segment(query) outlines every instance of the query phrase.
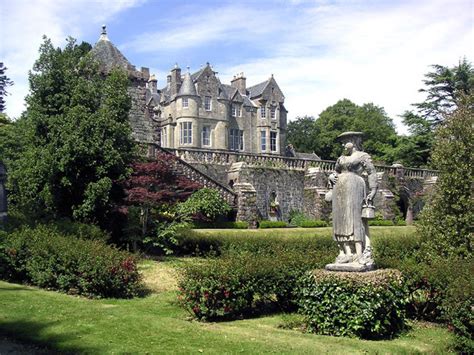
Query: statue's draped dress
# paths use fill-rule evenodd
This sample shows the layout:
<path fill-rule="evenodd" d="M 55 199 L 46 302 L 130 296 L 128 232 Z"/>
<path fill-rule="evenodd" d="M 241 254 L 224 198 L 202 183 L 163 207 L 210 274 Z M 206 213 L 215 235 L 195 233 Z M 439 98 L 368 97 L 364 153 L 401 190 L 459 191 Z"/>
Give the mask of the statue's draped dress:
<path fill-rule="evenodd" d="M 363 152 L 355 151 L 349 156 L 343 156 L 339 157 L 336 163 L 336 172 L 338 172 L 338 180 L 334 187 L 332 199 L 333 227 L 334 239 L 339 242 L 352 241 L 363 242 L 365 238 L 365 230 L 362 219 L 362 208 L 366 195 L 366 184 L 361 175 L 366 167 L 367 163 L 371 164 L 369 155 Z"/>

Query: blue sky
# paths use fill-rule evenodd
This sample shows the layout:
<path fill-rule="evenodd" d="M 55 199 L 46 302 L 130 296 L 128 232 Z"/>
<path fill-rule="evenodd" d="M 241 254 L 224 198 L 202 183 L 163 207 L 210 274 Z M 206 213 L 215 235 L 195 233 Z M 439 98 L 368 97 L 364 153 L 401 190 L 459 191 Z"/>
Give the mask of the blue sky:
<path fill-rule="evenodd" d="M 63 45 L 68 35 L 94 44 L 99 37 L 102 24 L 106 24 L 109 37 L 133 65 L 149 67 L 156 75 L 160 86 L 164 85 L 168 71 L 177 63 L 184 69 L 188 66 L 195 72 L 207 62 L 211 62 L 223 83 L 229 83 L 234 74 L 244 72 L 249 86 L 265 80 L 273 73 L 284 93 L 290 120 L 303 115 L 319 116 L 320 111 L 346 97 L 358 104 L 370 102 L 383 107 L 396 124 L 400 133 L 406 133 L 398 115 L 411 108 L 410 104 L 425 99 L 417 90 L 422 86 L 423 77 L 431 64 L 454 65 L 464 56 L 472 62 L 474 58 L 473 0 L 368 1 L 280 0 L 242 1 L 90 0 L 0 0 L 0 58 L 9 69 L 7 73 L 15 82 L 7 99 L 7 114 L 16 118 L 24 109 L 24 97 L 28 92 L 27 74 L 34 62 L 43 33 L 51 38 L 56 46 Z"/>

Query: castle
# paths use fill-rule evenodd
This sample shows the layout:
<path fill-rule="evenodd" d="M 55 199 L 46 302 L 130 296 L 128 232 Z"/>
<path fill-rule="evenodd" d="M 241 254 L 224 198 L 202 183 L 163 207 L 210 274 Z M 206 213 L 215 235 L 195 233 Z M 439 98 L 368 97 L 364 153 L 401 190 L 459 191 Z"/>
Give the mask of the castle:
<path fill-rule="evenodd" d="M 330 209 L 324 197 L 328 191 L 327 176 L 335 169 L 335 162 L 322 160 L 314 154 L 297 153 L 286 146 L 287 111 L 284 105 L 284 95 L 273 76 L 261 83 L 248 87 L 243 73 L 235 76 L 229 85 L 221 83 L 216 73 L 209 64 L 192 74 L 188 70 L 183 74 L 177 65 L 170 71 L 165 88 L 159 89 L 156 78 L 147 68 L 136 69 L 108 38 L 104 25 L 102 33 L 91 54 L 100 62 L 102 73 L 107 74 L 114 66 L 125 69 L 130 79 L 128 91 L 132 101 L 129 117 L 134 139 L 148 147 L 148 155 L 153 157 L 157 149 L 178 156 L 178 169 L 184 174 L 205 186 L 215 188 L 236 210 L 236 219 L 247 221 L 253 226 L 261 219 L 289 220 L 292 212 L 300 212 L 313 219 L 330 219 Z M 423 169 L 411 169 L 396 165 L 390 166 L 376 166 L 379 189 L 375 198 L 375 206 L 385 219 L 393 219 L 400 211 L 409 224 L 421 208 L 419 196 L 428 193 L 436 181 L 437 172 Z"/>
<path fill-rule="evenodd" d="M 104 72 L 108 72 L 114 67 L 120 67 L 126 70 L 132 80 L 132 86 L 129 91 L 132 98 L 131 123 L 135 138 L 141 142 L 155 142 L 166 148 L 189 148 L 219 150 L 228 150 L 241 152 L 280 155 L 284 154 L 286 142 L 287 111 L 284 105 L 284 96 L 273 75 L 263 82 L 247 87 L 246 79 L 242 73 L 234 77 L 229 86 L 221 83 L 216 73 L 208 62 L 200 71 L 190 74 L 189 69 L 183 74 L 177 64 L 169 73 L 166 86 L 159 90 L 156 76 L 150 74 L 146 67 L 138 71 L 133 66 L 108 38 L 104 25 L 102 33 L 92 52 L 101 64 Z"/>

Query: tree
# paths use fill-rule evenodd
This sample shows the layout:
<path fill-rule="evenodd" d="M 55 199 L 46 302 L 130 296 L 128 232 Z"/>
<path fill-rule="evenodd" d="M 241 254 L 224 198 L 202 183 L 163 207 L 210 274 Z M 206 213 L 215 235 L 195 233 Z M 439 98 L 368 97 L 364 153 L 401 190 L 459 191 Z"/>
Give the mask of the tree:
<path fill-rule="evenodd" d="M 117 182 L 128 176 L 130 163 L 134 155 L 135 144 L 132 139 L 128 116 L 131 101 L 127 93 L 128 79 L 124 72 L 115 69 L 105 78 L 100 74 L 98 65 L 89 54 L 91 46 L 85 42 L 79 45 L 70 37 L 64 49 L 54 47 L 49 39 L 45 38 L 39 50 L 39 57 L 29 75 L 30 93 L 27 98 L 27 110 L 20 120 L 22 142 L 21 157 L 11 163 L 10 174 L 11 200 L 19 208 L 35 216 L 70 217 L 77 220 L 98 222 L 102 223 L 113 209 L 114 201 L 121 194 Z"/>
<path fill-rule="evenodd" d="M 440 170 L 435 192 L 432 199 L 422 213 L 420 231 L 424 241 L 424 250 L 429 260 L 439 257 L 446 258 L 465 258 L 472 257 L 472 237 L 474 222 L 473 188 L 474 184 L 474 95 L 460 96 L 456 103 L 457 107 L 439 126 L 435 134 L 434 144 L 432 153 L 433 167 Z"/>
<path fill-rule="evenodd" d="M 419 89 L 419 91 L 427 94 L 427 98 L 424 102 L 415 104 L 414 105 L 421 116 L 435 126 L 442 122 L 446 116 L 455 110 L 458 104 L 458 100 L 461 95 L 468 95 L 473 92 L 474 86 L 474 69 L 470 63 L 464 57 L 458 65 L 451 68 L 439 65 L 432 65 L 434 71 L 426 73 L 424 82 L 426 88 Z"/>
<path fill-rule="evenodd" d="M 471 64 L 464 58 L 458 65 L 451 68 L 439 65 L 432 65 L 433 71 L 426 73 L 423 82 L 425 87 L 418 91 L 428 94 L 424 102 L 413 104 L 417 112 L 407 111 L 402 115 L 403 123 L 409 128 L 410 136 L 403 138 L 400 144 L 400 149 L 397 160 L 403 161 L 410 166 L 424 166 L 428 164 L 429 157 L 429 153 L 433 144 L 433 130 L 441 123 L 447 115 L 451 113 L 457 108 L 459 97 L 466 95 L 468 96 L 474 92 L 474 69 Z M 411 151 L 411 159 L 406 159 L 405 152 Z"/>
<path fill-rule="evenodd" d="M 8 95 L 7 87 L 13 85 L 13 81 L 8 77 L 7 77 L 5 73 L 8 68 L 5 67 L 3 62 L 0 62 L 0 113 L 4 112 L 5 108 L 5 96 Z"/>
<path fill-rule="evenodd" d="M 315 118 L 311 116 L 306 116 L 302 117 L 298 117 L 293 121 L 289 122 L 287 128 L 287 141 L 292 144 L 296 151 L 310 153 L 314 152 L 317 148 L 317 142 L 318 132 L 315 126 Z"/>
<path fill-rule="evenodd" d="M 317 147 L 316 152 L 322 159 L 337 159 L 340 155 L 342 151 L 342 146 L 336 141 L 336 137 L 345 131 L 360 131 L 365 133 L 364 146 L 364 150 L 370 154 L 376 160 L 385 160 L 389 152 L 394 146 L 396 142 L 396 133 L 393 122 L 386 114 L 383 108 L 374 105 L 370 103 L 359 106 L 347 99 L 343 99 L 323 111 L 315 123 L 315 130 L 317 132 Z"/>
<path fill-rule="evenodd" d="M 175 168 L 177 158 L 173 155 L 162 152 L 158 152 L 154 160 L 150 160 L 132 163 L 132 172 L 128 179 L 123 182 L 124 191 L 126 196 L 124 201 L 126 205 L 123 209 L 128 214 L 128 228 L 125 232 L 125 238 L 133 242 L 133 249 L 137 251 L 137 242 L 141 242 L 145 241 L 150 230 L 154 230 L 161 225 L 163 231 L 170 225 L 174 227 L 173 220 L 176 216 L 169 210 L 178 202 L 184 201 L 194 192 L 202 188 L 202 185 L 191 180 L 185 176 L 177 173 Z M 154 241 L 155 239 L 153 235 L 150 240 Z M 135 213 L 137 207 L 140 213 Z M 140 231 L 136 226 L 140 225 Z"/>

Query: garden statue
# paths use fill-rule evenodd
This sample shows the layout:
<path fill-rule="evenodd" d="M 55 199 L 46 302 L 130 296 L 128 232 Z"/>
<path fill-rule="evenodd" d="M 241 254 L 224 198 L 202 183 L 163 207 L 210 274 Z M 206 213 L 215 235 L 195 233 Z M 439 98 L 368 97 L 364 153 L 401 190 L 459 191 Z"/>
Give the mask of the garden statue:
<path fill-rule="evenodd" d="M 7 216 L 7 200 L 5 184 L 6 182 L 6 169 L 3 163 L 0 160 L 0 229 L 5 224 Z"/>
<path fill-rule="evenodd" d="M 344 152 L 338 159 L 335 166 L 335 172 L 328 177 L 332 190 L 330 194 L 332 202 L 333 236 L 339 247 L 339 254 L 336 258 L 335 263 L 326 265 L 326 270 L 341 271 L 367 271 L 374 268 L 374 262 L 372 258 L 372 251 L 369 238 L 368 219 L 374 218 L 375 214 L 373 202 L 377 189 L 377 183 L 376 172 L 370 156 L 362 150 L 361 146 L 363 133 L 359 132 L 345 132 L 338 136 L 344 147 Z M 363 175 L 367 173 L 368 181 L 368 191 Z"/>

